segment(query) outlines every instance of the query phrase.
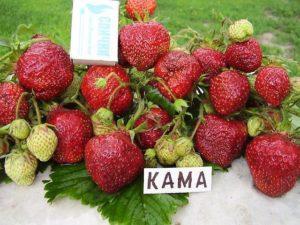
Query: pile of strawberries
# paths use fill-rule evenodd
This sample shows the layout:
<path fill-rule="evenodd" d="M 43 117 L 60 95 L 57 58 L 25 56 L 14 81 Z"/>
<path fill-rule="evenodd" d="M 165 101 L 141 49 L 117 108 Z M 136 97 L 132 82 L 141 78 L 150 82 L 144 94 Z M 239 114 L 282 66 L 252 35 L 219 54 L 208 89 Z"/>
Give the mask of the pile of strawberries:
<path fill-rule="evenodd" d="M 121 27 L 119 35 L 119 64 L 114 66 L 74 66 L 66 51 L 43 35 L 35 35 L 15 63 L 12 70 L 0 84 L 0 153 L 5 160 L 4 164 L 5 172 L 17 185 L 31 185 L 36 175 L 38 161 L 45 162 L 49 160 L 59 164 L 72 164 L 84 161 L 88 172 L 99 188 L 108 193 L 116 192 L 136 179 L 142 172 L 144 167 L 170 166 L 185 167 L 197 167 L 211 164 L 224 168 L 230 167 L 235 159 L 245 155 L 255 186 L 266 195 L 274 197 L 282 195 L 292 189 L 300 175 L 300 147 L 296 143 L 300 133 L 291 126 L 290 117 L 292 113 L 299 116 L 299 103 L 300 99 L 299 82 L 296 78 L 293 86 L 285 68 L 277 62 L 265 60 L 259 43 L 253 36 L 253 26 L 248 20 L 240 20 L 230 24 L 222 43 L 217 40 L 206 41 L 193 31 L 186 35 L 198 36 L 185 45 L 178 46 L 176 37 L 171 37 L 167 29 L 160 23 L 149 19 L 156 9 L 156 1 L 128 0 L 126 4 L 127 24 Z M 7 64 L 15 52 L 13 48 L 11 52 L 1 59 Z"/>

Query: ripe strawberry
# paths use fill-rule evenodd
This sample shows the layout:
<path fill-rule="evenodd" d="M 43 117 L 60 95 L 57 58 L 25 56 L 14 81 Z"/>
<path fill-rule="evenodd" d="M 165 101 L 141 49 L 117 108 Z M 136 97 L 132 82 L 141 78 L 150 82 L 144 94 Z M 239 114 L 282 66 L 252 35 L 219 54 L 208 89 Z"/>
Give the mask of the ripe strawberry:
<path fill-rule="evenodd" d="M 24 92 L 24 89 L 17 84 L 8 82 L 3 82 L 5 83 L 0 83 L 0 124 L 3 125 L 9 124 L 11 122 L 16 118 L 16 109 L 18 101 L 21 96 Z M 28 102 L 24 99 L 22 99 L 19 109 L 19 113 L 18 114 L 20 118 L 22 118 L 27 117 L 27 116 L 29 112 L 29 106 Z"/>
<path fill-rule="evenodd" d="M 191 92 L 194 85 L 198 80 L 203 71 L 196 58 L 184 52 L 180 51 L 172 51 L 162 56 L 158 61 L 155 66 L 155 76 L 162 79 L 165 84 L 158 82 L 156 85 L 161 93 L 167 98 L 172 101 L 174 101 L 174 97 L 179 98 L 183 98 L 187 96 Z M 165 87 L 165 85 L 169 88 L 167 90 Z"/>
<path fill-rule="evenodd" d="M 93 66 L 89 68 L 89 69 L 83 78 L 81 85 L 81 91 L 86 101 L 93 111 L 95 111 L 102 107 L 109 108 L 113 111 L 114 114 L 118 115 L 122 114 L 129 109 L 132 104 L 133 98 L 132 91 L 127 85 L 130 81 L 128 76 L 124 70 L 120 66 Z"/>
<path fill-rule="evenodd" d="M 193 52 L 193 56 L 197 59 L 200 65 L 203 69 L 203 73 L 207 74 L 206 75 L 206 80 L 210 80 L 211 78 L 219 73 L 223 67 L 226 67 L 224 56 L 222 52 L 209 48 L 199 48 Z"/>
<path fill-rule="evenodd" d="M 30 152 L 38 159 L 43 162 L 47 161 L 51 158 L 53 154 L 56 149 L 58 141 L 57 136 L 56 136 L 54 131 L 45 124 L 34 126 L 28 138 L 27 139 L 27 146 Z"/>
<path fill-rule="evenodd" d="M 248 40 L 249 41 L 233 43 L 227 47 L 227 49 L 225 53 L 225 60 L 227 65 L 234 68 L 235 69 L 245 72 L 252 72 L 259 68 L 261 66 L 262 60 L 262 51 L 258 42 L 253 38 L 252 38 Z"/>
<path fill-rule="evenodd" d="M 45 41 L 32 44 L 27 50 L 19 59 L 17 63 L 16 73 L 18 77 L 20 84 L 29 90 L 33 90 L 35 92 L 37 99 L 47 101 L 51 100 L 56 97 L 60 95 L 71 84 L 73 77 L 73 65 L 68 55 L 63 48 L 55 44 L 50 41 Z"/>
<path fill-rule="evenodd" d="M 248 99 L 250 92 L 250 85 L 248 80 L 246 76 L 241 74 L 237 71 L 229 70 L 230 71 L 225 71 L 218 75 L 212 78 L 210 87 L 209 91 L 210 99 L 215 109 L 219 114 L 224 115 L 228 115 L 239 110 L 244 107 Z"/>
<path fill-rule="evenodd" d="M 273 197 L 281 196 L 293 188 L 299 175 L 300 161 L 300 148 L 289 140 L 286 136 L 274 133 L 276 134 L 271 134 L 261 135 L 253 139 L 251 143 L 247 145 L 246 154 L 246 158 L 255 186 L 266 195 Z"/>
<path fill-rule="evenodd" d="M 156 0 L 127 0 L 126 5 L 125 5 L 127 13 L 131 19 L 136 20 L 140 18 L 141 19 L 143 20 L 147 14 L 149 15 L 153 15 L 155 10 L 157 6 Z M 137 18 L 138 16 L 139 18 Z"/>
<path fill-rule="evenodd" d="M 288 75 L 285 69 L 280 67 L 272 66 L 268 66 L 263 68 L 258 72 L 255 82 L 255 88 L 258 93 L 265 101 L 273 106 L 279 106 L 281 103 L 286 97 L 289 94 L 291 86 Z"/>
<path fill-rule="evenodd" d="M 120 132 L 115 132 L 109 134 L 98 136 L 91 139 L 87 144 L 85 148 L 85 162 L 88 173 L 90 174 L 94 182 L 104 191 L 108 193 L 114 193 L 120 190 L 121 188 L 135 180 L 142 171 L 144 166 L 144 161 L 142 152 L 137 146 L 132 143 L 130 137 L 126 133 Z"/>
<path fill-rule="evenodd" d="M 170 45 L 170 36 L 168 32 L 164 26 L 159 23 L 155 22 L 149 22 L 145 23 L 143 22 L 139 22 L 129 25 L 125 26 L 121 29 L 120 34 L 120 42 L 122 53 L 131 66 L 135 66 L 138 70 L 143 71 L 152 68 L 159 58 L 163 55 L 168 52 Z"/>
<path fill-rule="evenodd" d="M 208 161 L 216 164 L 224 168 L 230 166 L 233 160 L 241 156 L 243 147 L 247 137 L 247 127 L 243 122 L 235 120 L 229 121 L 222 118 L 216 115 L 210 114 L 205 117 L 205 121 L 198 128 L 194 140 L 196 148 L 199 152 L 202 157 Z"/>
<path fill-rule="evenodd" d="M 70 110 L 62 108 L 57 108 L 48 114 L 47 122 L 55 126 L 55 132 L 58 139 L 58 145 L 54 154 L 53 159 L 57 162 L 62 164 L 65 163 L 74 163 L 78 162 L 82 160 L 84 156 L 84 148 L 89 139 L 92 137 L 93 130 L 92 129 L 92 124 L 90 118 L 80 111 L 78 110 Z"/>
<path fill-rule="evenodd" d="M 156 142 L 163 134 L 163 130 L 161 130 L 161 127 L 165 125 L 170 122 L 171 122 L 171 118 L 168 113 L 164 110 L 160 108 L 152 108 L 151 110 L 140 117 L 135 123 L 135 127 L 137 127 L 143 123 L 146 123 L 147 127 L 147 131 L 138 134 L 137 136 L 139 145 L 142 149 L 152 148 L 154 147 Z"/>

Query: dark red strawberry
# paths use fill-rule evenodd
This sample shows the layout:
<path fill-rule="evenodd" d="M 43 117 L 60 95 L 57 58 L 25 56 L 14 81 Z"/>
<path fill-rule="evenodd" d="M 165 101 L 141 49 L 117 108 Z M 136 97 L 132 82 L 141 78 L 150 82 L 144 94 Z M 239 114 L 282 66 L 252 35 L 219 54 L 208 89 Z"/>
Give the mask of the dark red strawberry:
<path fill-rule="evenodd" d="M 10 82 L 3 82 L 5 83 L 0 83 L 0 124 L 3 125 L 9 124 L 11 122 L 15 119 L 16 119 L 16 109 L 18 101 L 22 94 L 25 92 L 23 88 L 17 84 Z M 25 98 L 23 98 L 23 99 L 20 105 L 19 104 L 19 109 L 18 116 L 21 118 L 27 117 L 27 116 L 29 112 L 29 105 Z"/>
<path fill-rule="evenodd" d="M 144 166 L 144 161 L 142 152 L 137 146 L 132 143 L 130 137 L 126 133 L 120 132 L 116 132 L 108 134 L 97 136 L 91 139 L 87 144 L 85 148 L 85 162 L 88 173 L 90 174 L 94 182 L 105 192 L 110 193 L 114 193 L 120 190 L 121 188 L 135 180 L 142 171 Z"/>
<path fill-rule="evenodd" d="M 260 191 L 269 196 L 274 197 L 281 196 L 293 188 L 299 176 L 300 160 L 300 147 L 290 141 L 286 136 L 274 133 L 276 134 L 268 134 L 259 136 L 253 139 L 250 144 L 248 144 L 246 151 L 246 158 L 255 185 Z"/>
<path fill-rule="evenodd" d="M 164 110 L 160 108 L 152 108 L 151 110 L 143 115 L 136 121 L 135 126 L 136 127 L 137 127 L 143 123 L 147 123 L 147 131 L 138 134 L 137 136 L 139 145 L 142 149 L 153 148 L 155 145 L 157 140 L 163 135 L 163 130 L 160 128 L 163 126 L 170 122 L 171 122 L 171 118 L 168 113 Z"/>
<path fill-rule="evenodd" d="M 209 91 L 210 99 L 214 107 L 219 114 L 224 115 L 228 115 L 241 109 L 244 107 L 248 99 L 250 92 L 250 85 L 248 80 L 246 76 L 241 74 L 237 71 L 229 70 L 230 71 L 225 71 L 211 79 L 211 85 Z"/>
<path fill-rule="evenodd" d="M 252 72 L 259 68 L 261 66 L 262 60 L 262 51 L 258 42 L 253 38 L 252 38 L 247 41 L 243 42 L 238 42 L 230 44 L 227 49 L 225 53 L 225 60 L 227 65 L 241 71 L 246 72 Z"/>
<path fill-rule="evenodd" d="M 93 111 L 95 111 L 102 107 L 106 108 L 110 108 L 116 115 L 120 115 L 129 109 L 132 104 L 133 98 L 132 92 L 128 84 L 130 81 L 129 77 L 126 73 L 120 66 L 116 65 L 117 66 L 93 66 L 89 68 L 89 69 L 83 78 L 81 85 L 81 91 L 86 101 Z"/>
<path fill-rule="evenodd" d="M 133 24 L 124 26 L 120 32 L 120 41 L 122 53 L 131 66 L 137 67 L 136 68 L 141 71 L 144 71 L 153 67 L 157 60 L 163 55 L 168 52 L 170 45 L 170 36 L 168 32 L 164 26 L 159 23 L 155 22 L 149 22 L 145 23 L 143 22 L 139 22 Z"/>
<path fill-rule="evenodd" d="M 205 121 L 198 128 L 196 132 L 194 140 L 196 148 L 202 156 L 208 161 L 216 164 L 224 168 L 230 166 L 233 160 L 241 156 L 242 152 L 247 136 L 247 127 L 243 122 L 235 120 L 230 121 L 222 118 L 216 115 L 209 115 L 205 116 Z"/>
<path fill-rule="evenodd" d="M 147 14 L 149 15 L 153 15 L 155 10 L 157 6 L 156 0 L 127 0 L 126 5 L 125 5 L 127 13 L 131 19 L 135 20 L 139 19 L 137 17 L 137 14 L 139 18 L 143 20 Z"/>
<path fill-rule="evenodd" d="M 53 157 L 54 161 L 62 164 L 67 163 L 75 163 L 81 161 L 84 157 L 84 149 L 86 144 L 93 134 L 92 125 L 91 119 L 79 110 L 72 110 L 61 108 L 57 108 L 49 113 L 47 118 L 47 122 L 55 126 L 55 131 L 58 138 L 58 145 L 56 149 Z"/>
<path fill-rule="evenodd" d="M 27 50 L 19 59 L 17 63 L 16 71 L 20 84 L 30 91 L 32 90 L 36 95 L 37 99 L 47 101 L 51 100 L 60 95 L 71 84 L 73 77 L 73 65 L 68 55 L 63 48 L 55 44 L 50 41 L 44 41 L 42 42 L 34 43 Z"/>
<path fill-rule="evenodd" d="M 206 80 L 210 80 L 213 76 L 217 75 L 221 71 L 223 67 L 226 67 L 225 60 L 223 53 L 219 51 L 209 48 L 199 48 L 193 52 L 193 56 L 197 59 L 200 65 L 203 69 L 203 73 L 207 74 L 206 75 Z"/>
<path fill-rule="evenodd" d="M 255 82 L 255 88 L 258 93 L 265 101 L 273 106 L 279 106 L 281 103 L 286 97 L 289 94 L 291 86 L 288 75 L 285 69 L 280 67 L 272 66 L 268 66 L 263 68 L 258 72 Z"/>
<path fill-rule="evenodd" d="M 156 77 L 161 78 L 163 82 L 157 82 L 156 86 L 163 95 L 170 100 L 174 102 L 174 98 L 183 98 L 187 96 L 191 92 L 194 85 L 198 80 L 203 71 L 196 58 L 182 51 L 170 51 L 170 52 L 161 57 L 157 63 L 156 63 L 154 72 Z"/>

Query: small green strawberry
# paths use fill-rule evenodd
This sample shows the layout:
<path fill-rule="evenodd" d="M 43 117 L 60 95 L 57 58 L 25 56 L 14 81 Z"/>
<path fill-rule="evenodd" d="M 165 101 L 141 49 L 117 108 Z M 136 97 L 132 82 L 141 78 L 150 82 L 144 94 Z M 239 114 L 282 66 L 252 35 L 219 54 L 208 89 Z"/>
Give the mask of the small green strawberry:
<path fill-rule="evenodd" d="M 180 159 L 176 162 L 176 167 L 202 167 L 203 165 L 203 161 L 199 154 L 193 153 L 191 153 L 187 155 Z"/>
<path fill-rule="evenodd" d="M 159 161 L 162 165 L 174 165 L 178 159 L 179 158 L 175 151 L 174 147 L 175 143 L 173 139 L 169 136 L 165 135 L 167 136 L 162 136 L 156 143 L 155 148 L 157 157 Z"/>
<path fill-rule="evenodd" d="M 117 130 L 117 129 L 114 123 L 114 117 L 113 112 L 106 108 L 100 108 L 96 113 L 91 116 L 92 123 L 93 125 L 93 129 L 94 133 L 96 136 L 110 133 Z"/>
<path fill-rule="evenodd" d="M 13 137 L 22 140 L 26 139 L 29 136 L 30 132 L 30 126 L 26 120 L 22 119 L 17 119 L 11 122 L 9 129 L 9 134 Z"/>
<path fill-rule="evenodd" d="M 35 178 L 35 173 L 37 168 L 38 162 L 36 158 L 27 150 L 25 150 L 13 149 L 11 153 L 6 157 L 5 162 L 5 166 L 4 164 L 6 175 L 10 178 L 18 185 L 24 185 L 28 186 L 32 184 Z"/>
<path fill-rule="evenodd" d="M 58 143 L 58 139 L 54 131 L 45 124 L 34 126 L 28 138 L 27 139 L 27 146 L 31 153 L 42 162 L 48 161 L 52 156 L 56 148 Z"/>
<path fill-rule="evenodd" d="M 179 157 L 183 157 L 194 151 L 193 147 L 194 147 L 193 143 L 191 139 L 187 137 L 181 137 L 175 141 L 175 145 L 174 148 L 176 153 Z"/>
<path fill-rule="evenodd" d="M 156 152 L 155 149 L 149 148 L 151 149 L 147 149 L 144 155 L 145 163 L 145 167 L 148 168 L 156 168 L 157 166 Z"/>
<path fill-rule="evenodd" d="M 74 74 L 73 80 L 71 84 L 61 96 L 61 98 L 65 99 L 67 98 L 71 98 L 77 95 L 80 89 L 81 81 L 81 77 L 75 73 Z"/>
<path fill-rule="evenodd" d="M 235 42 L 243 42 L 248 40 L 253 34 L 253 27 L 251 23 L 247 20 L 246 19 L 243 19 L 236 21 L 231 25 L 230 26 L 228 31 L 230 39 Z"/>
<path fill-rule="evenodd" d="M 255 116 L 251 117 L 250 117 L 247 123 L 248 134 L 252 137 L 258 136 L 264 129 L 265 128 L 264 124 L 264 120 L 262 118 Z"/>

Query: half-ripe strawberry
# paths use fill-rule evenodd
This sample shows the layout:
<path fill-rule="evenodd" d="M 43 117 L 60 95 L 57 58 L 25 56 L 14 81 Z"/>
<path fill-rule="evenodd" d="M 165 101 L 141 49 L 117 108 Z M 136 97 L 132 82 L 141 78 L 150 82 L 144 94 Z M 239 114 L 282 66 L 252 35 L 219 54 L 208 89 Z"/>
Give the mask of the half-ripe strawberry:
<path fill-rule="evenodd" d="M 96 111 L 100 108 L 109 108 L 114 114 L 118 115 L 122 114 L 129 109 L 133 101 L 133 97 L 132 92 L 129 86 L 130 80 L 124 69 L 117 65 L 115 66 L 93 66 L 89 68 L 89 69 L 83 78 L 81 85 L 81 91 L 85 99 L 92 110 L 92 111 Z"/>
<path fill-rule="evenodd" d="M 279 106 L 281 103 L 286 97 L 289 94 L 291 86 L 288 75 L 285 69 L 280 67 L 272 66 L 267 66 L 263 68 L 258 72 L 255 82 L 255 88 L 258 93 L 265 101 L 273 106 Z"/>
<path fill-rule="evenodd" d="M 188 54 L 182 51 L 170 51 L 159 59 L 160 60 L 156 63 L 154 72 L 156 77 L 160 80 L 155 85 L 161 93 L 163 95 L 170 100 L 173 101 L 177 98 L 183 98 L 190 94 L 193 88 L 194 84 L 196 84 L 200 76 L 203 72 L 203 70 L 194 56 Z"/>
<path fill-rule="evenodd" d="M 170 37 L 169 33 L 163 25 L 157 22 L 149 22 L 145 23 L 143 22 L 140 22 L 124 26 L 120 32 L 120 41 L 121 49 L 122 53 L 131 66 L 135 66 L 138 70 L 143 71 L 152 68 L 159 58 L 166 53 L 167 53 L 170 47 Z"/>
<path fill-rule="evenodd" d="M 141 19 L 143 20 L 144 19 L 146 15 L 153 15 L 155 10 L 157 6 L 156 0 L 127 0 L 126 5 L 125 5 L 127 13 L 131 19 L 136 20 L 140 18 Z M 137 18 L 138 15 L 139 18 Z"/>
<path fill-rule="evenodd" d="M 245 105 L 248 99 L 250 92 L 250 85 L 248 80 L 246 76 L 239 73 L 239 72 L 232 70 L 228 70 L 230 71 L 225 71 L 216 76 L 211 79 L 211 85 L 209 91 L 210 99 L 215 109 L 219 114 L 224 115 L 228 115 L 242 109 Z"/>
<path fill-rule="evenodd" d="M 225 54 L 225 60 L 227 65 L 234 68 L 235 69 L 245 72 L 252 72 L 256 70 L 261 66 L 262 60 L 262 51 L 260 46 L 258 42 L 253 38 L 252 38 L 247 41 L 243 42 L 239 42 L 233 43 L 228 46 L 226 51 Z"/>

